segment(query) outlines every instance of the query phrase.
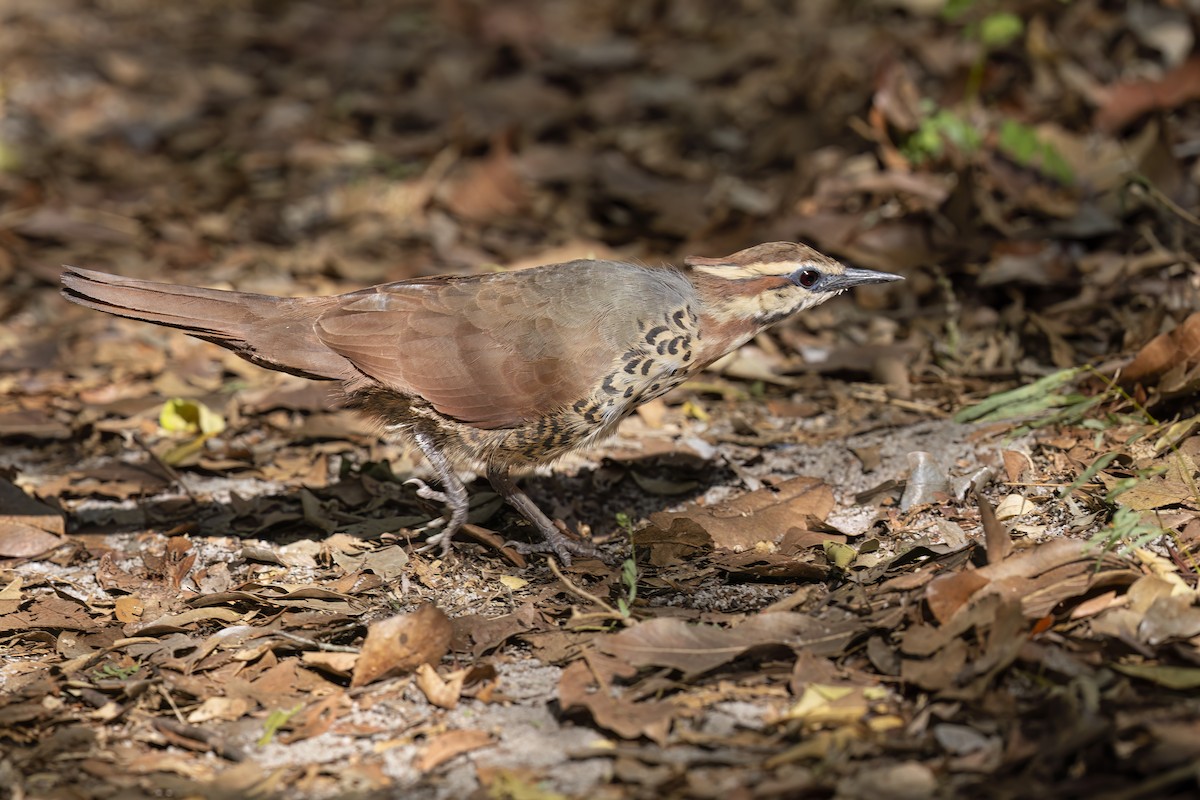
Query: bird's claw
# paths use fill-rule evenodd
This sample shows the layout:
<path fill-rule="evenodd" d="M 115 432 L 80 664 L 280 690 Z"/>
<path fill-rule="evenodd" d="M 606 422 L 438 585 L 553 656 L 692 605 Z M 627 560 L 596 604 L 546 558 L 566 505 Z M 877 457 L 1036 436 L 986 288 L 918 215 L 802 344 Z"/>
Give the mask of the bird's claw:
<path fill-rule="evenodd" d="M 404 481 L 404 485 L 416 486 L 416 494 L 421 498 L 449 505 L 450 501 L 445 493 L 432 488 L 426 483 L 420 479 L 416 478 L 411 478 Z"/>
<path fill-rule="evenodd" d="M 575 539 L 560 533 L 555 537 L 545 537 L 541 542 L 532 542 L 509 540 L 504 543 L 504 547 L 509 547 L 526 556 L 536 554 L 553 554 L 565 566 L 571 566 L 574 557 L 589 558 L 594 557 L 609 563 L 605 553 L 598 547 L 592 543 Z"/>
<path fill-rule="evenodd" d="M 426 538 L 423 544 L 415 549 L 415 553 L 424 553 L 432 551 L 436 548 L 440 548 L 440 554 L 442 558 L 448 557 L 452 551 L 452 536 L 446 536 L 447 532 L 443 530 Z"/>

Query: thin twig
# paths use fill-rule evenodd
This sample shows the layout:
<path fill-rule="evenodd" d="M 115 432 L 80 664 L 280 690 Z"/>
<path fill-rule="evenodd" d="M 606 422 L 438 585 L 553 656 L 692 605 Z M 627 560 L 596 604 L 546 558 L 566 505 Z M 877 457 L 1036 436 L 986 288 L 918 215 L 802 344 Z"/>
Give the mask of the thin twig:
<path fill-rule="evenodd" d="M 349 646 L 343 646 L 320 642 L 285 631 L 276 631 L 275 634 L 290 641 L 310 647 L 319 650 L 330 652 L 337 652 L 358 654 L 361 649 Z"/>
<path fill-rule="evenodd" d="M 130 437 L 148 456 L 163 472 L 168 479 L 181 488 L 194 504 L 199 504 L 199 499 L 185 483 L 180 473 L 153 451 L 138 433 L 130 433 Z"/>
<path fill-rule="evenodd" d="M 562 573 L 553 557 L 548 557 L 547 561 L 551 570 L 567 589 L 571 593 L 588 601 L 604 609 L 605 614 L 589 614 L 585 617 L 609 618 L 628 624 L 629 619 L 602 599 L 578 586 L 571 581 Z"/>

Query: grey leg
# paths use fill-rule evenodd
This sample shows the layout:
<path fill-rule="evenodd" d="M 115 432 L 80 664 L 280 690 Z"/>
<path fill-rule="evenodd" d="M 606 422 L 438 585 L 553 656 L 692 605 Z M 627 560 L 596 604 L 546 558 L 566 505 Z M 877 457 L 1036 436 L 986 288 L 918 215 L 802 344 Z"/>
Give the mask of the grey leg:
<path fill-rule="evenodd" d="M 494 489 L 504 497 L 506 501 L 533 525 L 545 541 L 545 546 L 558 557 L 564 565 L 570 565 L 573 555 L 588 556 L 598 555 L 598 549 L 589 543 L 578 541 L 562 533 L 554 524 L 516 484 L 509 475 L 507 469 L 493 466 L 488 469 L 487 476 Z"/>
<path fill-rule="evenodd" d="M 469 509 L 469 500 L 467 490 L 447 459 L 430 436 L 424 433 L 415 433 L 414 438 L 426 459 L 436 472 L 443 489 L 440 493 L 416 478 L 408 482 L 416 485 L 418 496 L 444 503 L 448 508 L 450 514 L 442 531 L 427 538 L 426 543 L 420 550 L 425 551 L 440 545 L 441 553 L 444 558 L 450 553 L 453 537 L 467 520 Z"/>

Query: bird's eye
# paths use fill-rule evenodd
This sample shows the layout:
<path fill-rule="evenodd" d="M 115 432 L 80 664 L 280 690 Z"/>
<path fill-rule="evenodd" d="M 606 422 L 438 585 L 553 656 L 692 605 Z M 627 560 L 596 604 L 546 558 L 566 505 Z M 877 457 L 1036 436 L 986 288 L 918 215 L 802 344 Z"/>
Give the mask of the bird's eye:
<path fill-rule="evenodd" d="M 794 280 L 799 286 L 806 288 L 812 288 L 821 279 L 821 273 L 815 269 L 809 268 L 801 270 L 795 273 Z"/>

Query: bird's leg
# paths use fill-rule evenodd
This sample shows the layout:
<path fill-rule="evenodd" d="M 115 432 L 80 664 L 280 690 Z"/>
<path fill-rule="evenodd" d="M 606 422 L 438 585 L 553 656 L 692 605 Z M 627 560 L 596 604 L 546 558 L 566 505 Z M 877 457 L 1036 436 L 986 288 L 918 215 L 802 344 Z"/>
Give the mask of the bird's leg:
<path fill-rule="evenodd" d="M 417 493 L 420 497 L 443 503 L 449 508 L 449 516 L 442 530 L 438 533 L 427 538 L 425 545 L 419 548 L 419 552 L 426 551 L 439 544 L 443 558 L 449 554 L 453 537 L 467 520 L 469 509 L 469 500 L 466 488 L 449 461 L 428 433 L 415 433 L 414 439 L 428 462 L 434 469 L 443 488 L 440 492 L 431 488 L 418 478 L 406 482 L 417 486 Z"/>
<path fill-rule="evenodd" d="M 594 545 L 574 539 L 564 534 L 537 506 L 524 491 L 519 488 L 504 467 L 490 466 L 487 472 L 488 479 L 497 492 L 503 496 L 506 501 L 532 524 L 545 541 L 545 547 L 555 554 L 564 565 L 570 565 L 573 556 L 596 556 L 600 552 Z"/>

